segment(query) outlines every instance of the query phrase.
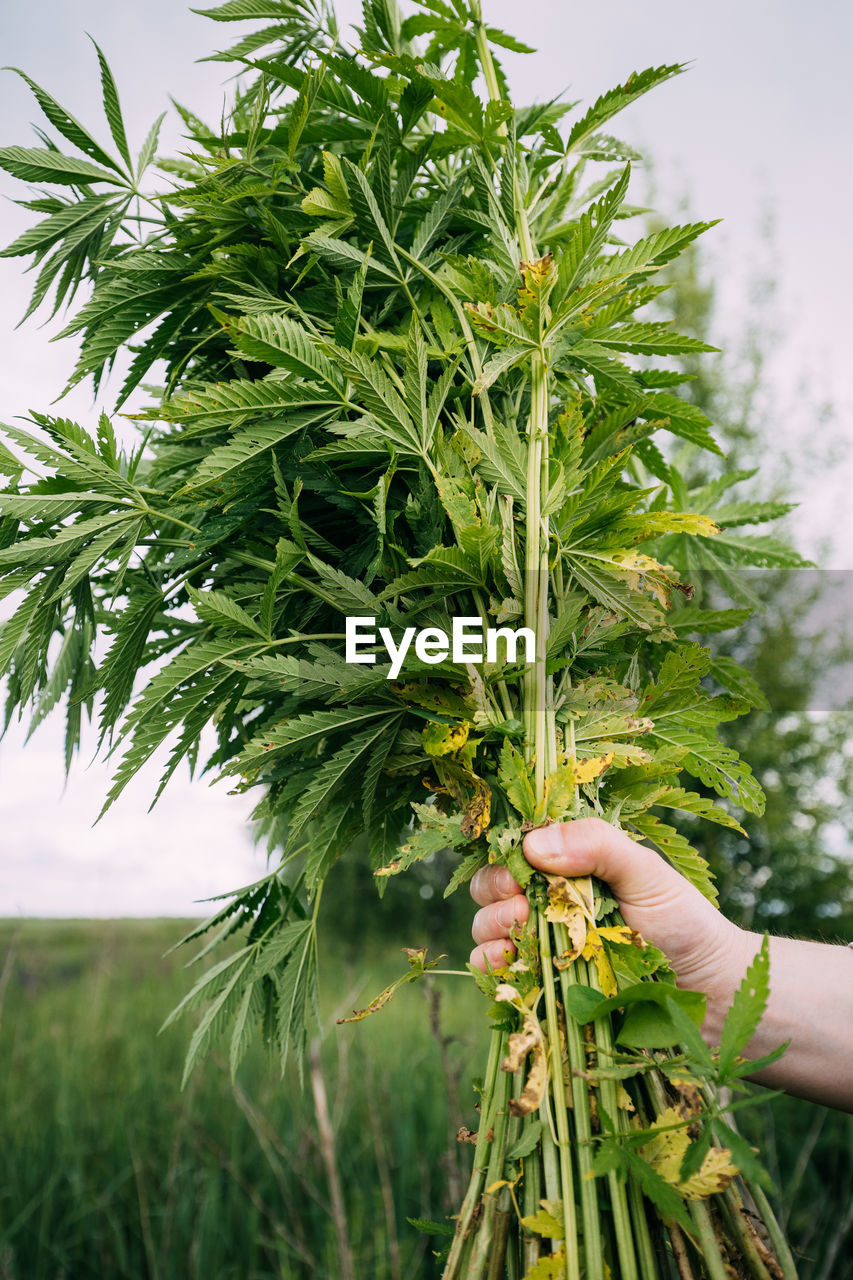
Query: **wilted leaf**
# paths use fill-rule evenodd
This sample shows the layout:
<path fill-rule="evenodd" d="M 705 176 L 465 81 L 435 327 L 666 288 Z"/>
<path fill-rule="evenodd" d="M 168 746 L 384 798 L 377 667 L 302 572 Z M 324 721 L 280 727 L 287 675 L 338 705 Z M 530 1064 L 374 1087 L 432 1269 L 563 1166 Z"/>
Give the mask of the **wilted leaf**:
<path fill-rule="evenodd" d="M 680 1181 L 680 1168 L 690 1145 L 687 1125 L 676 1108 L 670 1106 L 657 1117 L 657 1124 L 661 1126 L 678 1125 L 683 1126 L 658 1133 L 637 1149 L 639 1155 L 668 1183 L 674 1187 L 687 1199 L 701 1199 L 724 1190 L 737 1175 L 738 1169 L 730 1162 L 731 1152 L 714 1146 L 707 1152 L 697 1172 L 685 1181 Z"/>
<path fill-rule="evenodd" d="M 457 725 L 451 725 L 430 721 L 424 728 L 421 735 L 424 748 L 428 755 L 438 757 L 454 753 L 462 748 L 467 742 L 471 726 L 467 721 Z"/>

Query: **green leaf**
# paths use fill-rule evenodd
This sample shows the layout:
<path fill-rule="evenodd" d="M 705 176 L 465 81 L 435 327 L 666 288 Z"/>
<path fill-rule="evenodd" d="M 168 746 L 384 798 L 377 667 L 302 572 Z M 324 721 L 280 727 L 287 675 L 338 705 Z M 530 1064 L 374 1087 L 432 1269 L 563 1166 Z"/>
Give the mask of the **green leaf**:
<path fill-rule="evenodd" d="M 248 760 L 274 753 L 303 750 L 323 742 L 329 735 L 362 726 L 368 721 L 383 717 L 387 720 L 399 714 L 394 708 L 387 705 L 368 705 L 338 710 L 319 710 L 290 717 L 268 728 L 249 743 L 237 762 L 231 766 L 231 771 L 238 772 Z"/>
<path fill-rule="evenodd" d="M 102 195 L 91 195 L 64 206 L 44 220 L 24 232 L 14 241 L 0 252 L 0 257 L 23 256 L 45 250 L 64 239 L 64 251 L 67 256 L 82 241 L 93 235 L 98 229 L 103 227 L 110 215 L 120 208 L 114 197 L 106 197 Z"/>
<path fill-rule="evenodd" d="M 770 960 L 768 935 L 764 934 L 759 950 L 756 954 L 737 990 L 722 1027 L 720 1043 L 720 1070 L 724 1075 L 734 1066 L 755 1033 L 766 1009 L 770 994 Z"/>
<path fill-rule="evenodd" d="M 112 137 L 127 167 L 131 171 L 132 163 L 116 84 L 110 68 L 99 45 L 93 40 L 99 63 L 100 70 L 104 111 L 109 125 Z"/>
<path fill-rule="evenodd" d="M 245 356 L 289 371 L 308 380 L 316 380 L 340 395 L 344 389 L 340 375 L 311 334 L 297 323 L 279 312 L 246 317 L 230 322 L 229 326 L 238 348 Z"/>
<path fill-rule="evenodd" d="M 26 73 L 15 67 L 7 67 L 2 69 L 14 71 L 25 81 L 32 91 L 39 105 L 49 121 L 66 139 L 76 146 L 99 165 L 105 165 L 119 174 L 124 179 L 120 166 L 110 157 L 81 124 L 62 107 L 54 98 L 31 79 Z"/>
<path fill-rule="evenodd" d="M 536 808 L 536 799 L 530 774 L 523 757 L 508 737 L 504 738 L 501 748 L 499 778 L 509 800 L 524 820 L 533 822 Z"/>
<path fill-rule="evenodd" d="M 386 731 L 386 727 L 384 723 L 378 726 L 372 725 L 361 733 L 353 736 L 349 742 L 323 763 L 306 784 L 292 813 L 289 837 L 291 842 L 298 836 L 311 818 L 338 793 L 346 777 Z"/>
<path fill-rule="evenodd" d="M 630 816 L 630 822 L 644 838 L 650 840 L 681 874 L 715 905 L 718 901 L 718 893 L 707 862 L 680 832 L 649 813 Z"/>
<path fill-rule="evenodd" d="M 193 13 L 219 21 L 228 21 L 271 18 L 280 20 L 292 16 L 295 11 L 302 7 L 297 0 L 228 0 L 223 4 L 211 9 L 191 9 Z"/>
<path fill-rule="evenodd" d="M 298 435 L 311 423 L 317 421 L 318 414 L 292 414 L 288 419 L 269 421 L 239 428 L 229 442 L 212 450 L 206 455 L 179 492 L 183 494 L 210 487 L 222 488 L 233 483 L 237 474 L 292 437 Z"/>
<path fill-rule="evenodd" d="M 462 829 L 464 815 L 460 813 L 445 814 L 435 808 L 413 803 L 413 808 L 419 821 L 411 834 L 405 840 L 390 863 L 373 873 L 378 876 L 391 876 L 409 869 L 412 865 L 445 849 L 455 849 L 469 843 L 470 838 Z"/>
<path fill-rule="evenodd" d="M 507 1151 L 506 1160 L 511 1161 L 525 1158 L 535 1151 L 541 1138 L 543 1129 L 542 1122 L 538 1120 L 527 1121 L 520 1137 L 516 1141 Z"/>
<path fill-rule="evenodd" d="M 696 792 L 688 791 L 678 787 L 666 787 L 653 794 L 652 804 L 657 807 L 671 808 L 701 816 L 717 824 L 746 835 L 746 831 L 726 810 L 712 802 L 709 797 L 703 796 Z"/>
<path fill-rule="evenodd" d="M 138 180 L 144 174 L 154 157 L 158 143 L 161 126 L 167 112 L 163 112 L 153 123 L 144 141 L 138 157 L 136 176 Z"/>
<path fill-rule="evenodd" d="M 425 1219 L 407 1217 L 407 1222 L 420 1232 L 429 1236 L 437 1235 L 451 1238 L 454 1234 L 454 1228 L 452 1224 Z"/>
<path fill-rule="evenodd" d="M 572 127 L 566 145 L 567 151 L 577 151 L 582 143 L 628 105 L 653 88 L 685 70 L 685 64 L 671 64 L 648 69 L 639 73 L 632 73 L 624 83 L 602 95 Z"/>
<path fill-rule="evenodd" d="M 188 585 L 187 592 L 199 618 L 204 621 L 229 630 L 237 630 L 264 639 L 270 639 L 256 621 L 232 598 L 223 591 L 200 591 Z"/>
<path fill-rule="evenodd" d="M 0 149 L 0 167 L 23 181 L 37 183 L 52 183 L 83 186 L 96 181 L 106 182 L 115 185 L 127 186 L 127 181 L 122 174 L 103 169 L 87 160 L 66 156 L 58 151 L 36 148 L 6 147 Z"/>

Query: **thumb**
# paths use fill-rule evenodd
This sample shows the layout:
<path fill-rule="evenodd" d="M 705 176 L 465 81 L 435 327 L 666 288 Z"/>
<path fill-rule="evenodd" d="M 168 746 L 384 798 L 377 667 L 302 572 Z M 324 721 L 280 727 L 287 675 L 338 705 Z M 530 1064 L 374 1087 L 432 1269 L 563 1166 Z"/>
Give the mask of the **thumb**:
<path fill-rule="evenodd" d="M 637 843 L 623 832 L 599 818 L 584 818 L 562 823 L 557 823 L 531 831 L 524 837 L 523 848 L 527 861 L 543 872 L 571 877 L 593 875 L 605 881 L 623 904 L 648 907 L 681 897 L 688 886 L 681 875 L 653 850 Z"/>

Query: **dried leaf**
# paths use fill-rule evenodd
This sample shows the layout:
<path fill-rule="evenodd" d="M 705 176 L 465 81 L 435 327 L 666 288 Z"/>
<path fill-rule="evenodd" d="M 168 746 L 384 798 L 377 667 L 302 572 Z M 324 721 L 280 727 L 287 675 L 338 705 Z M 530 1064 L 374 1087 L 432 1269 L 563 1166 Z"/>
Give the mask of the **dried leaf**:
<path fill-rule="evenodd" d="M 591 926 L 595 924 L 595 903 L 590 876 L 580 877 L 547 876 L 548 884 L 548 904 L 556 912 L 573 907 L 578 908 Z M 553 916 L 548 919 L 559 919 L 559 916 Z"/>
<path fill-rule="evenodd" d="M 545 912 L 548 921 L 565 924 L 571 946 L 554 959 L 555 966 L 559 969 L 565 968 L 579 957 L 586 943 L 587 933 L 587 921 L 581 909 L 577 905 L 549 904 Z"/>
<path fill-rule="evenodd" d="M 472 840 L 477 839 L 489 825 L 491 814 L 491 792 L 487 783 L 482 778 L 477 778 L 475 793 L 472 799 L 466 805 L 461 827 L 462 833 Z"/>
<path fill-rule="evenodd" d="M 519 1098 L 510 1100 L 509 1109 L 514 1116 L 524 1116 L 537 1109 L 541 1104 L 547 1084 L 547 1061 L 544 1039 L 538 1019 L 532 1012 L 525 1012 L 522 1030 L 510 1034 L 508 1042 L 508 1053 L 501 1064 L 502 1071 L 518 1073 L 529 1055 L 530 1067 L 526 1082 Z"/>
<path fill-rule="evenodd" d="M 540 1107 L 547 1085 L 547 1062 L 543 1043 L 538 1043 L 533 1050 L 530 1071 L 523 1090 L 518 1099 L 509 1099 L 508 1108 L 512 1115 L 520 1117 L 531 1113 Z"/>

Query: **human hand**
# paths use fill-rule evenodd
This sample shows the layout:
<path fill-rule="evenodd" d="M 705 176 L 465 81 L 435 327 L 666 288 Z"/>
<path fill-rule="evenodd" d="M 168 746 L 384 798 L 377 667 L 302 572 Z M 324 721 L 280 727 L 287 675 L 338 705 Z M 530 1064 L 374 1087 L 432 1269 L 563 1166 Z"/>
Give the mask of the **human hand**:
<path fill-rule="evenodd" d="M 593 875 L 606 882 L 619 904 L 626 923 L 666 953 L 681 987 L 702 991 L 708 996 L 708 1014 L 704 1030 L 712 1038 L 718 1031 L 735 989 L 756 949 L 755 938 L 728 921 L 706 898 L 657 853 L 599 818 L 586 818 L 539 828 L 524 836 L 523 850 L 529 863 L 544 873 L 573 877 Z M 474 917 L 472 933 L 476 946 L 471 955 L 472 963 L 483 969 L 502 965 L 516 953 L 509 936 L 513 923 L 524 924 L 529 914 L 529 903 L 506 867 L 490 866 L 479 869 L 471 881 L 471 895 L 481 908 Z"/>

